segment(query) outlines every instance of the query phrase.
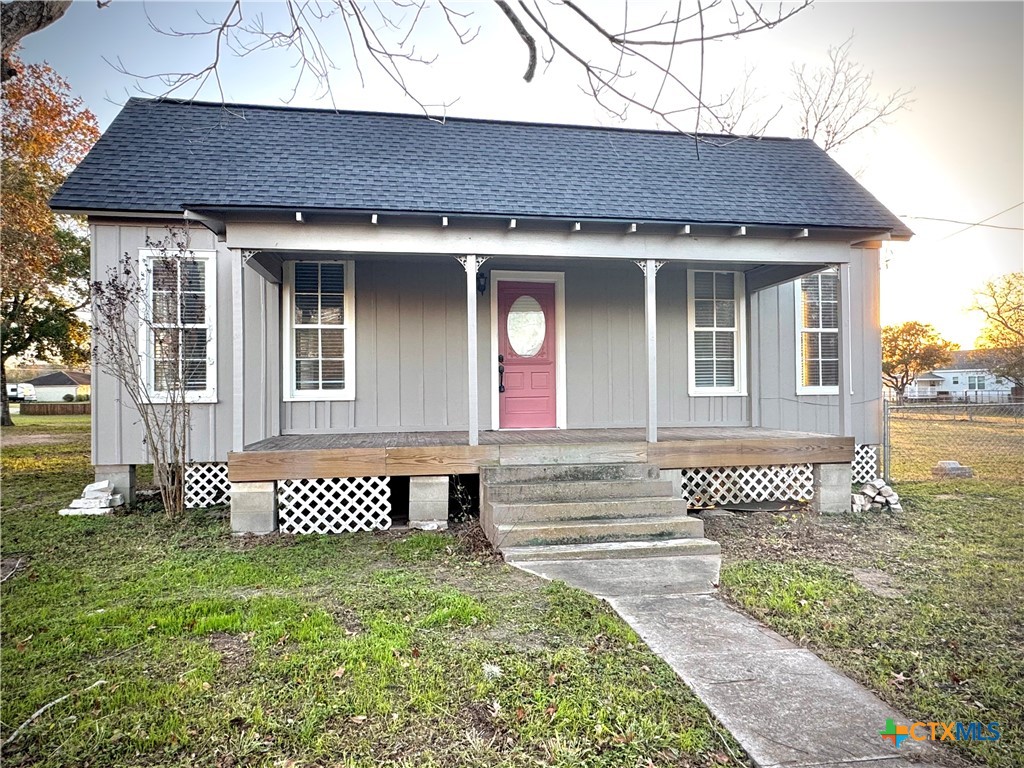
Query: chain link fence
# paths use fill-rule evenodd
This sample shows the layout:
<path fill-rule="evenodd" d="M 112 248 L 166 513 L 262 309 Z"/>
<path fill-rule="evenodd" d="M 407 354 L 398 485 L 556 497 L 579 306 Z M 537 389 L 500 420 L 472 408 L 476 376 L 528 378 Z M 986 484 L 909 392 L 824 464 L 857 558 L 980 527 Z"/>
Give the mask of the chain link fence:
<path fill-rule="evenodd" d="M 944 469 L 940 462 L 954 461 L 971 470 L 970 476 L 978 479 L 1024 482 L 1024 403 L 896 405 L 885 402 L 883 462 L 886 481 L 930 480 L 940 477 L 957 476 L 957 469 Z"/>

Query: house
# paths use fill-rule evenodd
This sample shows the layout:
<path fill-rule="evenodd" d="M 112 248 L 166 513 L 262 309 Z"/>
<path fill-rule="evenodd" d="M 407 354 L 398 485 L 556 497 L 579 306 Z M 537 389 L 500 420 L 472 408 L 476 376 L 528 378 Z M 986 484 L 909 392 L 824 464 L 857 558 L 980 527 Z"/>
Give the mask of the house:
<path fill-rule="evenodd" d="M 994 374 L 990 371 L 989 350 L 958 350 L 953 353 L 953 359 L 947 367 L 933 370 L 915 378 L 906 389 L 904 399 L 909 402 L 927 400 L 937 400 L 951 402 L 974 402 L 985 403 L 1008 402 L 1013 392 L 1013 383 Z"/>
<path fill-rule="evenodd" d="M 234 531 L 328 531 L 387 527 L 407 513 L 392 506 L 392 492 L 408 483 L 409 522 L 422 527 L 444 526 L 449 475 L 480 475 L 483 528 L 502 546 L 549 542 L 675 540 L 698 534 L 686 504 L 808 498 L 824 510 L 848 509 L 851 477 L 873 476 L 881 431 L 879 249 L 883 240 L 910 238 L 910 231 L 812 142 L 468 119 L 433 120 L 409 115 L 132 99 L 50 203 L 55 210 L 89 217 L 95 279 L 126 253 L 146 263 L 159 258 L 145 243 L 187 223 L 197 270 L 189 278 L 204 307 L 180 330 L 193 333 L 190 502 L 198 505 L 230 493 Z M 105 373 L 94 369 L 93 419 L 105 435 L 92 446 L 96 473 L 131 493 L 135 466 L 148 459 L 136 420 Z M 151 340 L 142 339 L 154 396 L 161 396 Z"/>
<path fill-rule="evenodd" d="M 68 394 L 73 398 L 89 397 L 91 393 L 91 376 L 87 373 L 72 371 L 57 371 L 38 376 L 27 381 L 35 387 L 38 402 L 62 402 Z"/>

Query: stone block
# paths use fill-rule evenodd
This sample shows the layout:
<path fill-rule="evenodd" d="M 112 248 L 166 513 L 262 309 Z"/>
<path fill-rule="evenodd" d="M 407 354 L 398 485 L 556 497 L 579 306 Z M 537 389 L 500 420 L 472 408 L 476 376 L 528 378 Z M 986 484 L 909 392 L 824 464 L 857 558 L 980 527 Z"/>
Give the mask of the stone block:
<path fill-rule="evenodd" d="M 973 477 L 973 469 L 969 467 L 961 465 L 958 461 L 941 461 L 930 471 L 935 479 L 958 478 L 969 478 Z"/>
<path fill-rule="evenodd" d="M 409 527 L 427 530 L 442 530 L 447 528 L 448 514 L 449 476 L 410 477 L 409 506 Z"/>
<path fill-rule="evenodd" d="M 133 463 L 123 465 L 94 465 L 96 481 L 85 488 L 86 493 L 96 491 L 103 490 L 103 483 L 107 483 L 106 490 L 118 493 L 130 504 L 134 504 L 136 491 L 136 467 Z"/>
<path fill-rule="evenodd" d="M 58 514 L 62 516 L 82 516 L 87 515 L 91 516 L 106 515 L 112 514 L 114 510 L 110 507 L 100 507 L 96 508 L 67 508 L 59 510 Z"/>
<path fill-rule="evenodd" d="M 813 480 L 814 496 L 811 507 L 820 514 L 843 514 L 851 511 L 852 466 L 848 463 L 840 464 L 813 464 Z"/>
<path fill-rule="evenodd" d="M 666 480 L 672 482 L 672 499 L 683 499 L 682 488 L 682 469 L 663 469 L 659 471 L 659 476 L 661 480 Z"/>
<path fill-rule="evenodd" d="M 278 527 L 276 483 L 272 482 L 231 483 L 231 531 L 236 534 L 267 534 L 276 531 Z"/>

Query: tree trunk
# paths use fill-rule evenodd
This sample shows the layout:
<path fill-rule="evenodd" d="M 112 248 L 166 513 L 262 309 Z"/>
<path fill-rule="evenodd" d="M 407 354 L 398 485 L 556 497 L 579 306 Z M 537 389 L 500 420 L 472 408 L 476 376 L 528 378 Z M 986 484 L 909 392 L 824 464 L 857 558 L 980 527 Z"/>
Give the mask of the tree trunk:
<path fill-rule="evenodd" d="M 2 413 L 0 413 L 0 426 L 7 427 L 14 426 L 10 413 L 10 404 L 7 390 L 6 357 L 0 363 L 0 390 L 2 390 Z"/>
<path fill-rule="evenodd" d="M 2 38 L 2 58 L 0 58 L 0 81 L 5 81 L 17 75 L 18 71 L 11 59 L 21 40 L 27 35 L 45 28 L 63 16 L 71 4 L 71 0 L 20 0 L 16 2 L 4 2 L 0 8 L 0 38 Z M 4 418 L 8 420 L 7 401 L 5 396 L 4 401 Z"/>

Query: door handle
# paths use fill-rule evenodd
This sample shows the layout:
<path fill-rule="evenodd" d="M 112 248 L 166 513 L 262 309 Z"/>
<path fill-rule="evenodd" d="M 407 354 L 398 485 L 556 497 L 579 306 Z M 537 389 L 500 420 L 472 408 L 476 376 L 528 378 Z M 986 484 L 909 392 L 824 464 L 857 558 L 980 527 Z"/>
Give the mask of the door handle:
<path fill-rule="evenodd" d="M 499 393 L 505 393 L 505 387 L 503 383 L 503 379 L 505 368 L 503 364 L 504 360 L 504 356 L 500 353 L 498 356 L 499 367 L 498 365 L 499 381 Z"/>

